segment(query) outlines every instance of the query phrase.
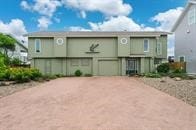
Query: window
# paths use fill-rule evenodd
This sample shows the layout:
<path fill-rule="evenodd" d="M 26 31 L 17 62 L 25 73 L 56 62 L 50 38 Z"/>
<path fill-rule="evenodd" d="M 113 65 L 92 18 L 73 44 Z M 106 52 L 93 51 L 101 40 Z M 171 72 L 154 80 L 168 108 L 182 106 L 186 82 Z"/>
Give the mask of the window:
<path fill-rule="evenodd" d="M 82 59 L 81 61 L 81 65 L 84 66 L 89 66 L 89 59 Z"/>
<path fill-rule="evenodd" d="M 180 56 L 179 59 L 180 62 L 185 62 L 185 56 Z"/>
<path fill-rule="evenodd" d="M 77 59 L 72 59 L 71 62 L 71 66 L 78 66 L 79 64 L 79 60 Z"/>
<path fill-rule="evenodd" d="M 149 52 L 149 40 L 148 39 L 144 39 L 144 52 Z"/>
<path fill-rule="evenodd" d="M 196 23 L 196 9 L 193 9 L 189 11 L 188 16 L 188 24 L 191 25 Z"/>
<path fill-rule="evenodd" d="M 159 41 L 157 44 L 157 54 L 160 55 L 162 54 L 162 45 Z"/>
<path fill-rule="evenodd" d="M 41 52 L 41 40 L 39 39 L 35 39 L 35 52 L 37 53 Z"/>

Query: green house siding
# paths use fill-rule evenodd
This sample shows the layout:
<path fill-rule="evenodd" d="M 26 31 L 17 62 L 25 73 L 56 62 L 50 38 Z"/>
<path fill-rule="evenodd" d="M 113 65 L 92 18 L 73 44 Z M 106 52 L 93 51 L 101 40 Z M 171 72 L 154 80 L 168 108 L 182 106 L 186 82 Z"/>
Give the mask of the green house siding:
<path fill-rule="evenodd" d="M 119 70 L 119 61 L 117 60 L 99 60 L 98 63 L 98 75 L 103 76 L 115 76 L 120 75 Z"/>
<path fill-rule="evenodd" d="M 71 59 L 67 59 L 67 75 L 74 75 L 75 71 L 78 70 L 82 71 L 84 75 L 87 74 L 92 74 L 92 59 L 90 58 L 80 58 L 82 59 L 78 58 L 73 58 Z"/>
<path fill-rule="evenodd" d="M 67 57 L 117 57 L 117 38 L 68 38 L 67 40 L 68 46 L 67 52 Z M 96 45 L 97 43 L 98 45 L 99 46 L 94 49 L 95 53 L 90 53 L 90 48 L 92 45 Z"/>
<path fill-rule="evenodd" d="M 158 59 L 161 61 L 162 59 L 166 59 L 167 55 L 167 36 L 165 35 L 155 36 L 150 34 L 146 36 L 140 36 L 136 35 L 134 36 L 122 33 L 118 35 L 116 33 L 111 35 L 102 36 L 96 35 L 90 36 L 89 32 L 89 36 L 85 35 L 78 36 L 78 35 L 59 35 L 49 36 L 53 34 L 52 32 L 50 35 L 46 35 L 32 36 L 29 37 L 29 58 L 33 60 L 31 60 L 31 67 L 37 68 L 44 74 L 53 74 L 74 75 L 76 70 L 81 70 L 85 76 L 85 74 L 99 75 L 108 76 L 125 75 L 132 66 L 131 71 L 134 67 L 136 73 L 145 73 L 155 71 L 155 60 Z M 41 48 L 40 52 L 35 52 L 35 39 L 40 39 Z M 144 40 L 148 38 L 149 44 L 149 52 L 144 52 Z M 161 54 L 157 54 L 157 44 L 159 41 L 161 44 Z M 131 59 L 132 59 L 130 63 L 126 62 Z"/>

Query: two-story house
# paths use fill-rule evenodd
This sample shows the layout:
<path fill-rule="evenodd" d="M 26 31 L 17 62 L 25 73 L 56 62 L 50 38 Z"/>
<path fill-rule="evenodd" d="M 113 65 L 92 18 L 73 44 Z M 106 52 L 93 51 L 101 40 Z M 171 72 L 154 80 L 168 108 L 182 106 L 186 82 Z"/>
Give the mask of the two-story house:
<path fill-rule="evenodd" d="M 74 72 L 79 69 L 85 74 L 100 75 L 98 76 L 124 75 L 140 73 L 146 73 L 150 72 L 155 71 L 155 66 L 163 61 L 162 60 L 167 58 L 167 32 L 131 32 L 123 31 L 121 32 L 39 32 L 31 33 L 27 34 L 28 38 L 29 56 L 31 59 L 31 66 L 39 69 L 42 73 L 47 74 L 55 74 L 74 75 Z"/>
<path fill-rule="evenodd" d="M 192 74 L 196 74 L 196 0 L 190 0 L 182 13 L 172 29 L 172 32 L 175 32 L 175 61 L 186 62 L 186 69 L 187 73 Z"/>

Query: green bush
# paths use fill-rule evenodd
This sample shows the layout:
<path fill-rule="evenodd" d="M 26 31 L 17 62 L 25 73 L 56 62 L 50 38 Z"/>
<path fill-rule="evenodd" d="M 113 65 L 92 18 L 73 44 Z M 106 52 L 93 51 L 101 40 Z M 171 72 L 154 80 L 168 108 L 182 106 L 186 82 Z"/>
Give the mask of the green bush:
<path fill-rule="evenodd" d="M 170 73 L 169 76 L 171 78 L 179 77 L 183 79 L 189 79 L 189 76 L 185 73 Z"/>
<path fill-rule="evenodd" d="M 83 73 L 79 70 L 76 70 L 75 72 L 75 76 L 80 77 L 82 74 Z"/>
<path fill-rule="evenodd" d="M 12 59 L 10 64 L 13 66 L 18 66 L 22 64 L 22 61 L 21 60 L 17 58 L 14 58 Z"/>
<path fill-rule="evenodd" d="M 174 72 L 172 73 L 186 73 L 185 70 L 181 69 L 176 69 L 172 71 Z"/>
<path fill-rule="evenodd" d="M 170 69 L 169 66 L 169 64 L 167 63 L 162 63 L 164 64 L 160 64 L 157 68 L 157 72 L 160 73 L 168 73 Z"/>
<path fill-rule="evenodd" d="M 151 78 L 161 78 L 161 75 L 158 73 L 147 73 L 143 75 L 146 77 Z"/>
<path fill-rule="evenodd" d="M 39 71 L 40 70 L 35 69 L 23 68 L 8 68 L 4 73 L 3 79 L 6 80 L 14 81 L 19 82 L 27 82 L 31 80 L 35 80 L 43 76 L 42 75 Z"/>

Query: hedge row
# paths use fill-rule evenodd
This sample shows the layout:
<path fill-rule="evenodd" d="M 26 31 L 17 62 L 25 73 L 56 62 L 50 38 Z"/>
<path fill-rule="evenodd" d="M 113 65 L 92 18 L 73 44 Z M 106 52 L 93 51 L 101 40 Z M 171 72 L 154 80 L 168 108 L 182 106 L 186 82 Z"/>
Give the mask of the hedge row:
<path fill-rule="evenodd" d="M 4 68 L 6 69 L 1 69 L 0 72 L 0 80 L 3 81 L 1 80 L 6 81 L 10 81 L 23 82 L 27 82 L 31 80 L 36 80 L 41 77 L 42 77 L 42 75 L 39 71 L 39 70 L 31 68 Z"/>

